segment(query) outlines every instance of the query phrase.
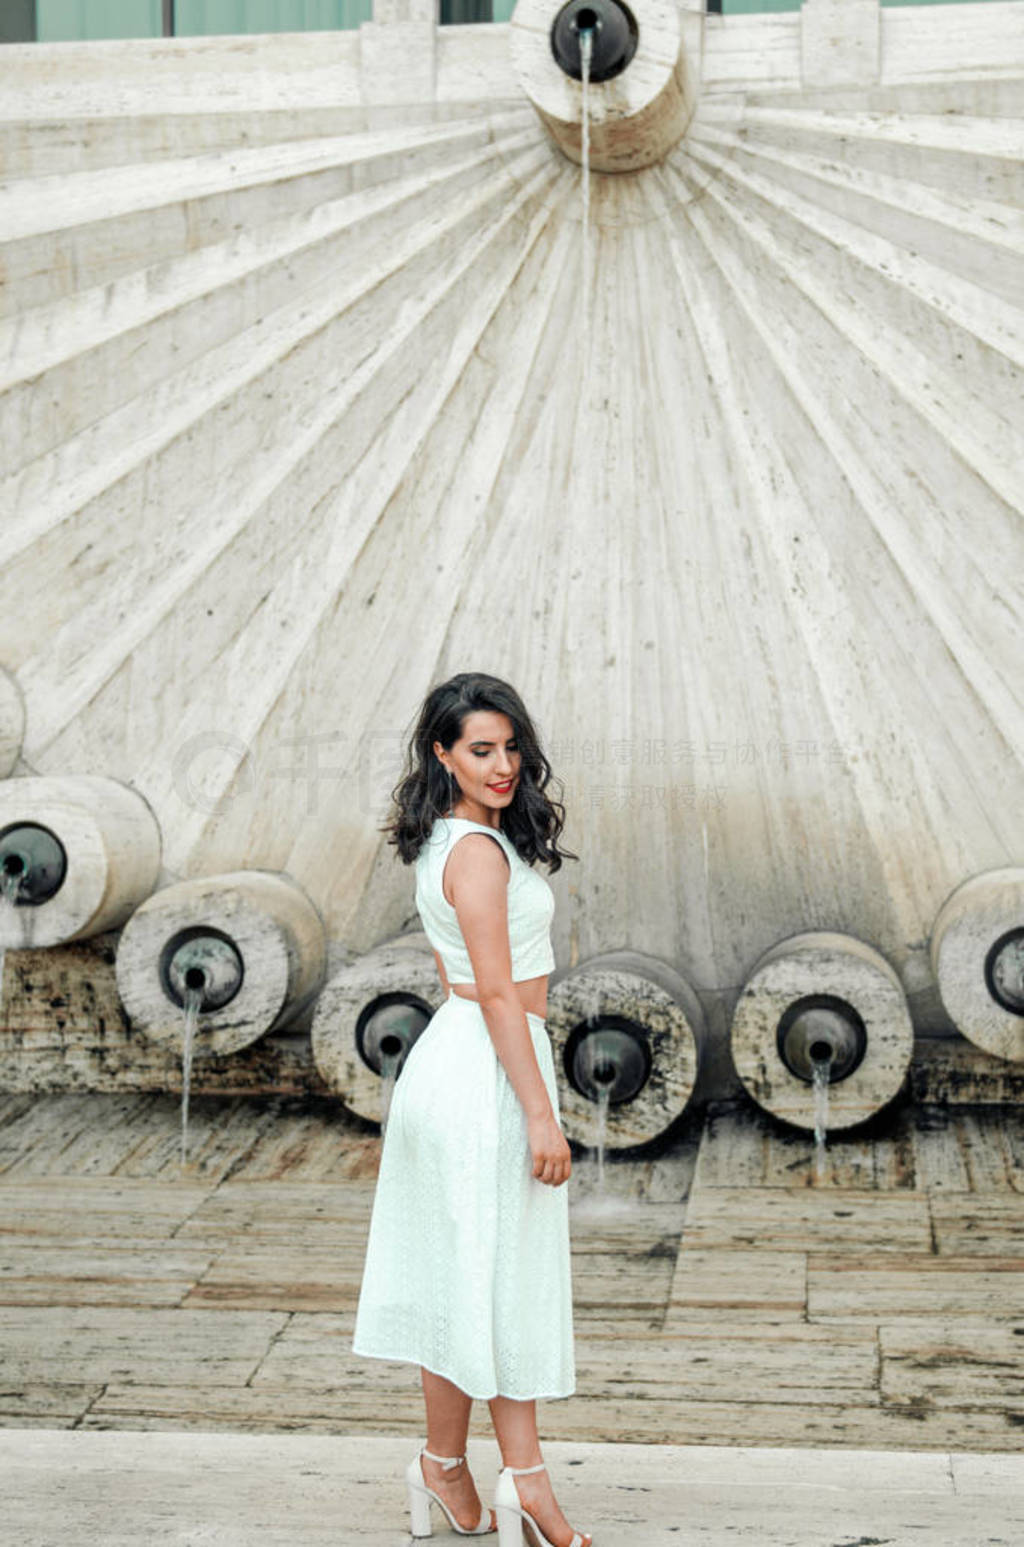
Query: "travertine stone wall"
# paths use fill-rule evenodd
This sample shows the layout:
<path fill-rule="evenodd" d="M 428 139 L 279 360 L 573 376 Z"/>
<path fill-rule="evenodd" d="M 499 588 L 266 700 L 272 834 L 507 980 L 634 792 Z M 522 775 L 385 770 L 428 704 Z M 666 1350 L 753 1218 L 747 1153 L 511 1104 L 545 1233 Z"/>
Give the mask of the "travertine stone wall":
<path fill-rule="evenodd" d="M 558 966 L 627 947 L 666 961 L 696 988 L 712 1030 L 708 1065 L 728 1077 L 725 1030 L 739 987 L 774 941 L 814 928 L 870 941 L 897 974 L 917 1032 L 958 1036 L 939 999 L 927 942 L 939 906 L 966 877 L 1020 861 L 1024 734 L 1016 663 L 1022 630 L 1019 411 L 1024 346 L 1020 144 L 1024 74 L 1018 4 L 884 8 L 876 83 L 828 85 L 802 44 L 826 12 L 704 19 L 699 94 L 684 136 L 654 168 L 593 178 L 593 309 L 580 319 L 581 192 L 578 168 L 552 144 L 514 77 L 508 27 L 438 28 L 410 5 L 360 33 L 9 47 L 0 125 L 2 168 L 0 659 L 25 709 L 16 776 L 102 775 L 131 785 L 155 812 L 165 841 L 159 884 L 246 868 L 292 873 L 322 913 L 329 939 L 356 956 L 413 923 L 411 877 L 383 842 L 379 826 L 410 722 L 429 685 L 471 664 L 513 679 L 531 708 L 564 791 L 571 861 L 554 877 Z M 426 28 L 424 50 L 405 47 L 394 28 Z"/>
<path fill-rule="evenodd" d="M 801 15 L 801 68 L 803 83 L 823 87 L 838 85 L 873 85 L 879 78 L 881 34 L 880 0 L 804 0 Z"/>

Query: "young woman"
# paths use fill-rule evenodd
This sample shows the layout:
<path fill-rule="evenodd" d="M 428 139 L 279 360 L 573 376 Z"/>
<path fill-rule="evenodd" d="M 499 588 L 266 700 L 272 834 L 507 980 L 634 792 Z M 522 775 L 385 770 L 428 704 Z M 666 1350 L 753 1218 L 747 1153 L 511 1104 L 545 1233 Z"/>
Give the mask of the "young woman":
<path fill-rule="evenodd" d="M 591 1547 L 592 1537 L 572 1529 L 555 1500 L 536 1434 L 536 1400 L 568 1397 L 575 1389 L 568 1217 L 569 1148 L 561 1130 L 554 1062 L 545 1024 L 547 977 L 555 965 L 549 935 L 555 899 L 546 880 L 530 866 L 541 858 L 553 872 L 574 854 L 557 846 L 565 809 L 543 793 L 552 773 L 523 704 L 510 684 L 483 673 L 461 673 L 431 691 L 422 705 L 403 778 L 392 793 L 398 812 L 385 827 L 405 864 L 415 861 L 416 903 L 448 997 L 409 1050 L 395 1086 L 383 1143 L 352 1348 L 358 1354 L 419 1363 L 426 1406 L 427 1443 L 405 1471 L 413 1535 L 431 1535 L 430 1502 L 436 1500 L 460 1535 L 500 1531 L 500 1547 L 519 1545 L 525 1526 L 537 1547 Z M 464 1456 L 472 1400 L 487 1400 L 503 1461 L 492 1510 L 482 1506 Z"/>

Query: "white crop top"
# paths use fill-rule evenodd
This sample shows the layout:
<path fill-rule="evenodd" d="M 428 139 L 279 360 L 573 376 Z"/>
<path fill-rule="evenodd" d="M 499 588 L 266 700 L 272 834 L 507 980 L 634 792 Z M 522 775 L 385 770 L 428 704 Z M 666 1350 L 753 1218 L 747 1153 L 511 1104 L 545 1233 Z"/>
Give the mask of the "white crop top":
<path fill-rule="evenodd" d="M 457 840 L 473 830 L 487 832 L 499 841 L 511 865 L 506 898 L 512 975 L 514 983 L 553 972 L 555 964 L 549 933 L 555 907 L 554 894 L 547 880 L 524 861 L 506 835 L 499 830 L 464 818 L 438 817 L 415 862 L 415 902 L 430 943 L 441 958 L 449 984 L 471 984 L 476 980 L 454 907 L 446 900 L 442 888 L 442 875 L 447 858 Z"/>

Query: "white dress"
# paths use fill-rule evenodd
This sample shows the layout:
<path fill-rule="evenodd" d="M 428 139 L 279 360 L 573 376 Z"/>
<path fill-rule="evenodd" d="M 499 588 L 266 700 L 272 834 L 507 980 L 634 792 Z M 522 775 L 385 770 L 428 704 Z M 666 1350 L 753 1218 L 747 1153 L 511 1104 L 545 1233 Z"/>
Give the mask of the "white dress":
<path fill-rule="evenodd" d="M 359 1355 L 414 1362 L 445 1377 L 474 1398 L 564 1398 L 575 1392 L 567 1182 L 555 1188 L 533 1177 L 524 1110 L 494 1048 L 478 1003 L 450 993 L 409 1051 L 396 1083 L 386 1125 L 352 1345 Z M 470 831 L 487 831 L 498 839 L 509 859 L 508 918 L 514 982 L 553 970 L 549 928 L 555 900 L 545 879 L 524 862 L 504 834 L 461 818 L 439 818 L 416 862 L 416 899 L 426 933 L 441 957 L 450 983 L 473 982 L 473 973 L 455 914 L 440 890 L 444 863 L 457 840 Z M 527 1024 L 556 1117 L 560 1118 L 553 1057 L 544 1019 L 527 1011 Z"/>

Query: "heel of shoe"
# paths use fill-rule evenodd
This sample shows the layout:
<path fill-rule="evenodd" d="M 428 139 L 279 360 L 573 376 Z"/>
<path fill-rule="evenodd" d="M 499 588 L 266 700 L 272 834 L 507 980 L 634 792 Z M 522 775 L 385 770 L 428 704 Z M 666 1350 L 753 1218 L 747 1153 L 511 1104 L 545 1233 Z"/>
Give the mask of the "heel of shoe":
<path fill-rule="evenodd" d="M 523 1537 L 523 1523 L 521 1511 L 513 1506 L 495 1501 L 495 1508 L 498 1530 L 498 1547 L 522 1547 Z"/>
<path fill-rule="evenodd" d="M 407 1485 L 408 1505 L 410 1516 L 410 1534 L 414 1537 L 428 1537 L 432 1535 L 432 1525 L 430 1517 L 430 1495 L 414 1483 L 411 1476 L 407 1475 Z"/>

